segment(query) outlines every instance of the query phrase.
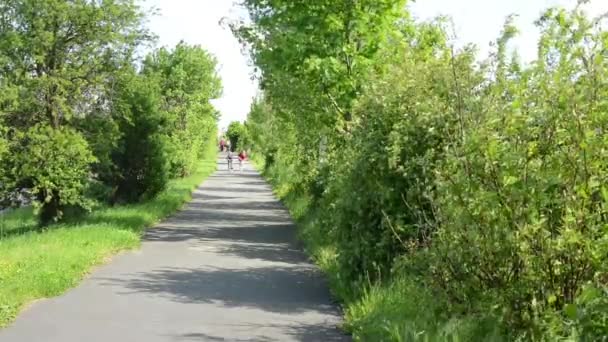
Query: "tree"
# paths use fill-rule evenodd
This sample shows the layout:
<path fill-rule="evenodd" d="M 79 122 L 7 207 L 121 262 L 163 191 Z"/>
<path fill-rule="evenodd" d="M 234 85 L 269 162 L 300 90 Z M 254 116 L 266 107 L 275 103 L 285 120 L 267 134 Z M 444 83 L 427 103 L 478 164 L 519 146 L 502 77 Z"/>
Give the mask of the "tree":
<path fill-rule="evenodd" d="M 9 131 L 9 156 L 16 156 L 11 163 L 3 163 L 2 167 L 9 164 L 16 168 L 27 168 L 33 165 L 27 154 L 22 154 L 20 142 L 41 153 L 81 159 L 63 163 L 41 163 L 39 169 L 40 174 L 58 176 L 50 182 L 31 173 L 2 172 L 7 176 L 6 183 L 14 187 L 3 186 L 1 197 L 5 197 L 24 188 L 30 188 L 45 196 L 35 198 L 35 204 L 41 207 L 43 224 L 49 222 L 49 217 L 60 218 L 62 204 L 80 204 L 84 203 L 80 175 L 88 173 L 89 165 L 93 160 L 83 137 L 86 132 L 77 132 L 82 126 L 76 124 L 77 119 L 81 119 L 93 112 L 106 112 L 110 105 L 108 96 L 116 71 L 131 64 L 133 52 L 142 41 L 148 38 L 147 32 L 142 26 L 143 14 L 133 0 L 90 1 L 86 0 L 65 1 L 51 0 L 0 0 L 0 89 L 5 93 L 0 99 L 0 119 Z M 70 141 L 78 144 L 78 152 L 70 149 L 61 141 Z M 40 137 L 43 132 L 55 137 L 46 143 Z M 77 165 L 77 175 L 72 175 L 71 162 Z"/>
<path fill-rule="evenodd" d="M 46 123 L 56 128 L 69 123 L 73 117 L 85 115 L 92 107 L 103 104 L 96 102 L 110 84 L 112 73 L 131 62 L 131 56 L 138 44 L 148 36 L 142 26 L 143 14 L 133 0 L 90 1 L 84 0 L 68 1 L 46 0 L 0 0 L 0 60 L 6 60 L 0 70 L 1 78 L 8 87 L 19 87 L 20 92 L 16 99 L 2 108 L 7 123 L 14 127 L 30 127 L 38 123 Z"/>
<path fill-rule="evenodd" d="M 33 127 L 24 132 L 18 132 L 15 138 L 11 140 L 9 147 L 12 154 L 11 158 L 4 162 L 6 172 L 4 180 L 1 185 L 3 189 L 29 188 L 34 198 L 34 205 L 40 212 L 40 222 L 44 225 L 62 218 L 65 209 L 69 206 L 87 207 L 89 203 L 82 195 L 87 183 L 89 175 L 89 164 L 96 160 L 88 148 L 87 142 L 79 133 L 68 127 L 52 128 L 47 125 L 41 124 Z"/>
<path fill-rule="evenodd" d="M 275 81 L 276 73 L 289 73 L 293 78 L 302 77 L 311 85 L 318 84 L 314 89 L 324 98 L 326 104 L 335 111 L 337 124 L 352 120 L 351 104 L 360 89 L 360 76 L 366 73 L 367 61 L 374 56 L 387 37 L 387 32 L 398 18 L 403 14 L 405 0 L 356 0 L 344 1 L 328 0 L 296 3 L 283 0 L 246 0 L 244 3 L 253 20 L 254 26 L 236 26 L 235 31 L 239 37 L 251 47 L 256 66 L 262 69 L 263 86 L 269 86 Z"/>
<path fill-rule="evenodd" d="M 157 77 L 160 83 L 161 105 L 160 109 L 168 113 L 167 120 L 166 134 L 170 137 L 171 146 L 170 161 L 172 175 L 182 177 L 192 172 L 209 134 L 214 129 L 218 117 L 216 112 L 209 101 L 220 96 L 222 91 L 221 80 L 216 71 L 217 62 L 215 58 L 199 46 L 191 46 L 181 41 L 172 51 L 162 48 L 149 55 L 144 62 L 143 74 Z"/>
<path fill-rule="evenodd" d="M 231 149 L 234 151 L 238 149 L 239 147 L 239 142 L 244 132 L 244 128 L 243 124 L 237 121 L 234 121 L 229 124 L 226 134 L 230 142 Z"/>
<path fill-rule="evenodd" d="M 113 109 L 120 134 L 116 146 L 111 153 L 112 161 L 116 171 L 106 182 L 111 184 L 114 189 L 114 196 L 113 201 L 122 200 L 129 202 L 135 202 L 144 198 L 148 198 L 156 194 L 164 188 L 170 178 L 168 153 L 169 149 L 168 138 L 165 133 L 168 122 L 166 113 L 160 110 L 161 99 L 159 81 L 153 77 L 146 76 L 133 73 L 124 77 L 118 84 L 118 92 L 121 96 L 115 101 Z"/>
<path fill-rule="evenodd" d="M 444 317 L 451 322 L 437 330 L 435 322 L 409 329 L 409 321 L 395 319 L 393 308 L 428 310 L 410 301 L 385 307 L 358 321 L 382 322 L 383 329 L 360 332 L 370 340 L 447 339 L 421 331 L 444 330 L 462 319 L 485 323 L 473 324 L 473 336 L 464 335 L 463 340 L 497 340 L 496 333 L 504 334 L 505 340 L 599 340 L 608 335 L 608 250 L 606 225 L 608 220 L 608 172 L 606 153 L 608 118 L 607 90 L 608 78 L 606 16 L 589 20 L 581 10 L 548 9 L 537 23 L 541 29 L 538 59 L 524 67 L 516 54 L 507 56 L 507 43 L 517 32 L 509 17 L 489 59 L 477 64 L 474 47 L 451 48 L 444 19 L 417 24 L 404 13 L 396 22 L 389 12 L 356 13 L 354 27 L 370 29 L 356 34 L 361 44 L 382 31 L 389 38 L 376 49 L 350 50 L 341 28 L 350 10 L 340 5 L 375 7 L 365 1 L 325 1 L 321 2 L 245 1 L 253 18 L 252 27 L 242 27 L 236 32 L 252 48 L 254 61 L 260 70 L 264 94 L 253 106 L 246 122 L 254 151 L 266 155 L 266 172 L 298 215 L 307 215 L 303 235 L 332 267 L 339 291 L 357 312 L 360 302 L 375 302 L 379 298 L 410 298 L 418 294 L 405 294 L 414 282 L 431 291 L 431 300 L 437 299 L 434 320 Z M 354 56 L 353 75 L 345 70 L 341 56 Z M 365 25 L 387 22 L 385 32 Z M 487 332 L 495 338 L 482 338 Z"/>
<path fill-rule="evenodd" d="M 348 1 L 326 0 L 311 2 L 297 2 L 282 0 L 245 0 L 244 4 L 252 19 L 252 24 L 238 23 L 231 25 L 235 34 L 250 51 L 254 63 L 260 72 L 260 83 L 267 101 L 283 127 L 279 133 L 293 135 L 284 140 L 294 142 L 287 150 L 289 155 L 296 154 L 299 187 L 306 188 L 324 183 L 320 175 L 325 167 L 322 161 L 332 159 L 320 155 L 321 150 L 327 155 L 340 153 L 358 119 L 353 114 L 353 107 L 359 95 L 366 75 L 373 71 L 373 58 L 386 42 L 395 24 L 404 14 L 404 0 L 352 0 Z"/>

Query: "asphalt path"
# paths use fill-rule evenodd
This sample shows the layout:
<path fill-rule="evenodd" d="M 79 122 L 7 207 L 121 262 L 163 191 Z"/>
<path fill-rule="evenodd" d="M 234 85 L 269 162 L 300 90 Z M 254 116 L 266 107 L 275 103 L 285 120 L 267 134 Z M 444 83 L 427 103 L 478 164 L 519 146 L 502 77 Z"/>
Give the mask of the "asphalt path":
<path fill-rule="evenodd" d="M 340 323 L 340 312 L 332 301 L 325 281 L 300 248 L 295 236 L 295 227 L 286 210 L 274 196 L 270 187 L 251 166 L 245 163 L 242 171 L 228 172 L 224 159 L 220 158 L 218 170 L 194 192 L 192 201 L 172 217 L 147 231 L 141 249 L 117 256 L 109 263 L 96 269 L 77 287 L 59 297 L 38 301 L 25 310 L 11 326 L 0 331 L 0 342 L 23 342 L 216 341 L 350 341 L 337 327 Z"/>

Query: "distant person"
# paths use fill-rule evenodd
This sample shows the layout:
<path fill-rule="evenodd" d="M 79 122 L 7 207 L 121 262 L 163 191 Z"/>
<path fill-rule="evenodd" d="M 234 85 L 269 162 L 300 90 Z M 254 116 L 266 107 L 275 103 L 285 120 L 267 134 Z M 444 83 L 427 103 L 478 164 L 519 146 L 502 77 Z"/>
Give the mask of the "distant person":
<path fill-rule="evenodd" d="M 228 151 L 230 152 L 232 151 L 231 147 L 231 143 L 230 140 L 227 140 L 226 145 Z"/>
<path fill-rule="evenodd" d="M 232 150 L 231 152 L 229 148 L 226 159 L 227 157 L 228 170 L 233 170 L 233 165 L 232 161 L 233 159 L 233 155 Z"/>
<path fill-rule="evenodd" d="M 220 152 L 224 152 L 225 150 L 226 142 L 223 137 L 220 141 Z"/>
<path fill-rule="evenodd" d="M 243 149 L 239 154 L 238 156 L 239 160 L 239 170 L 242 170 L 242 165 L 244 160 L 246 160 L 247 156 L 246 152 Z"/>

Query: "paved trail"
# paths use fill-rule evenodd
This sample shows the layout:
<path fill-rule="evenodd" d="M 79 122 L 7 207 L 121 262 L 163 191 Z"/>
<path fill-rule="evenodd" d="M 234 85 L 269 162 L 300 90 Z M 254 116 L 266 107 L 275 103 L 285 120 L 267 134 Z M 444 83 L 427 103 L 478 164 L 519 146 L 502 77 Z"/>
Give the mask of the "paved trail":
<path fill-rule="evenodd" d="M 176 215 L 148 231 L 141 250 L 118 256 L 109 264 L 99 268 L 79 286 L 60 297 L 38 302 L 23 312 L 12 326 L 0 331 L 0 342 L 87 342 L 226 341 L 348 341 L 335 327 L 340 321 L 340 316 L 319 273 L 297 247 L 292 223 L 287 212 L 275 198 L 266 182 L 247 164 L 242 172 L 227 173 L 225 164 L 220 161 L 219 171 L 206 180 L 196 191 L 192 202 Z"/>

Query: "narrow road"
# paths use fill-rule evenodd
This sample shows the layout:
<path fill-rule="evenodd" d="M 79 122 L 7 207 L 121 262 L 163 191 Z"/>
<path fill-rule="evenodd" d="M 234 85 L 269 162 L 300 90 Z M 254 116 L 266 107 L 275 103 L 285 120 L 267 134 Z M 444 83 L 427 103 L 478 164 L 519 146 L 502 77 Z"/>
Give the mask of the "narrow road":
<path fill-rule="evenodd" d="M 0 331 L 0 342 L 98 342 L 217 341 L 349 341 L 336 327 L 340 322 L 340 314 L 331 300 L 327 287 L 319 273 L 297 246 L 294 226 L 286 210 L 274 197 L 268 184 L 246 163 L 243 171 L 227 172 L 225 161 L 220 159 L 219 171 L 210 177 L 195 191 L 192 202 L 174 216 L 148 231 L 140 250 L 115 257 L 110 263 L 97 269 L 81 285 L 62 296 L 37 302 L 23 312 L 13 325 Z"/>

